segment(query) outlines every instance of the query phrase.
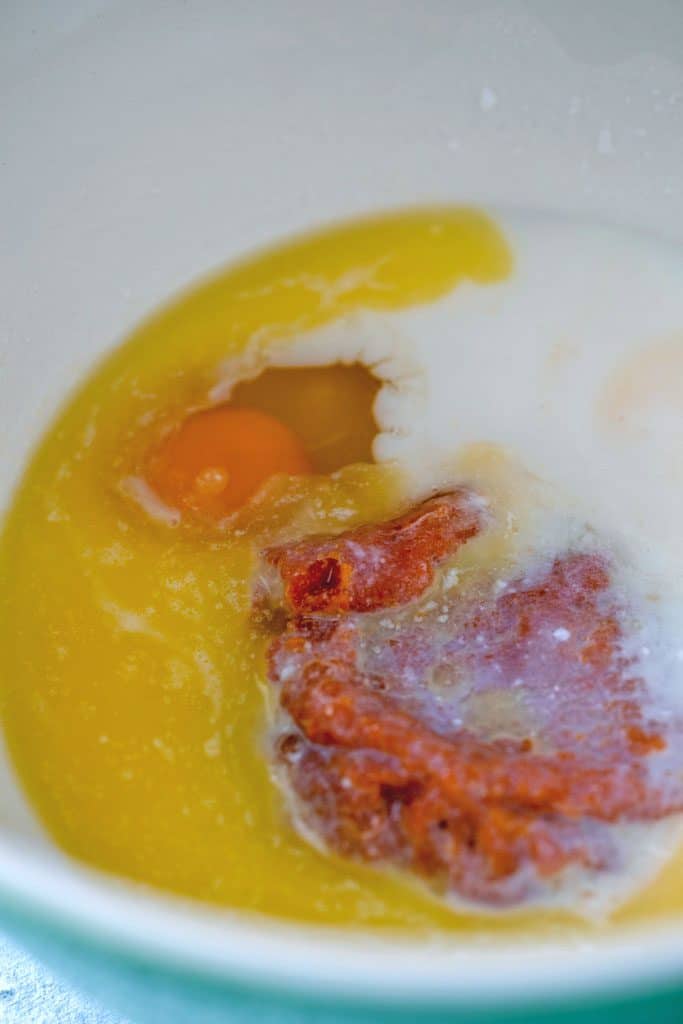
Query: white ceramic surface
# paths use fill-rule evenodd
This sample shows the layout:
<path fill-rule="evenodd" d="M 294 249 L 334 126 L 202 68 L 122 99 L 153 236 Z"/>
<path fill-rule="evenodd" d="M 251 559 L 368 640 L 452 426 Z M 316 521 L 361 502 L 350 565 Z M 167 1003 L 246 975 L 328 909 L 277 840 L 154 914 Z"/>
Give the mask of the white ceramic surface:
<path fill-rule="evenodd" d="M 394 206 L 434 200 L 519 205 L 573 212 L 648 228 L 683 241 L 683 5 L 677 0 L 527 0 L 343 0 L 144 0 L 4 0 L 0 13 L 0 492 L 5 500 L 26 455 L 64 394 L 98 355 L 118 341 L 139 318 L 182 285 L 251 248 L 329 219 Z M 683 926 L 593 945 L 492 950 L 373 942 L 312 933 L 175 904 L 84 871 L 54 852 L 23 805 L 6 770 L 0 784 L 0 892 L 20 906 L 32 904 L 125 947 L 214 972 L 400 998 L 407 994 L 507 997 L 516 991 L 543 993 L 574 989 L 579 976 L 586 989 L 672 977 L 683 970 Z"/>

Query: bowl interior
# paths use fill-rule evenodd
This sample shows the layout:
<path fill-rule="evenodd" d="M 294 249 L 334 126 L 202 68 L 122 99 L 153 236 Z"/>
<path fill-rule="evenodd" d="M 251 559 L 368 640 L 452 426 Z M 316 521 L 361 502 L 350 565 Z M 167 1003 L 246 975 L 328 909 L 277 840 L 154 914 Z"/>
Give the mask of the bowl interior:
<path fill-rule="evenodd" d="M 396 5 L 389 0 L 353 0 L 330 7 L 307 0 L 238 5 L 70 0 L 57 8 L 35 2 L 12 5 L 0 38 L 0 116 L 6 141 L 0 195 L 0 406 L 4 441 L 0 472 L 0 498 L 6 503 L 28 452 L 56 408 L 84 371 L 153 307 L 189 281 L 251 248 L 323 221 L 381 208 L 434 200 L 545 208 L 645 227 L 677 239 L 683 238 L 683 6 L 673 3 L 620 0 L 595 6 L 511 0 Z M 575 984 L 577 958 L 585 986 L 677 969 L 681 944 L 658 931 L 631 946 L 628 936 L 598 949 L 458 949 L 461 970 L 453 972 L 453 951 L 379 944 L 288 929 L 285 960 L 281 925 L 236 919 L 149 896 L 74 866 L 53 849 L 27 808 L 4 757 L 0 777 L 0 889 L 5 897 L 47 911 L 78 928 L 211 970 L 266 973 L 279 982 L 371 987 L 375 991 L 510 991 L 510 986 Z M 491 955 L 500 967 L 491 981 Z"/>

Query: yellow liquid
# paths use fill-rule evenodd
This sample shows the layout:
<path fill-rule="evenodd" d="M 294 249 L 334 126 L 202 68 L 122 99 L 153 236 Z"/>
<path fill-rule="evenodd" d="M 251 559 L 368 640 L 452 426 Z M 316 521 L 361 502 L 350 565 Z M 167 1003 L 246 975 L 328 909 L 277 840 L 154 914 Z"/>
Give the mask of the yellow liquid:
<path fill-rule="evenodd" d="M 150 521 L 121 495 L 116 486 L 149 439 L 149 425 L 208 391 L 224 358 L 238 356 L 257 330 L 263 344 L 286 344 L 286 337 L 360 307 L 393 310 L 437 298 L 466 278 L 483 285 L 506 277 L 512 261 L 503 237 L 488 218 L 470 210 L 438 209 L 374 219 L 332 229 L 257 256 L 187 294 L 145 324 L 91 376 L 66 407 L 33 458 L 10 511 L 0 549 L 0 638 L 3 715 L 10 748 L 20 776 L 44 824 L 64 849 L 97 867 L 196 898 L 296 920 L 420 930 L 461 929 L 483 933 L 514 929 L 569 927 L 558 914 L 521 914 L 497 919 L 445 909 L 411 881 L 316 852 L 296 834 L 270 777 L 265 752 L 266 695 L 262 641 L 249 629 L 249 581 L 255 542 L 274 531 L 296 527 L 340 529 L 332 510 L 346 509 L 345 526 L 389 514 L 395 507 L 399 484 L 388 469 L 366 464 L 354 465 L 336 477 L 277 482 L 244 520 L 245 532 L 203 535 L 196 529 L 170 529 Z M 620 916 L 631 917 L 665 907 L 671 879 L 663 878 Z M 352 387 L 366 435 L 369 383 L 363 374 Z M 369 441 L 366 437 L 352 457 L 366 457 Z"/>

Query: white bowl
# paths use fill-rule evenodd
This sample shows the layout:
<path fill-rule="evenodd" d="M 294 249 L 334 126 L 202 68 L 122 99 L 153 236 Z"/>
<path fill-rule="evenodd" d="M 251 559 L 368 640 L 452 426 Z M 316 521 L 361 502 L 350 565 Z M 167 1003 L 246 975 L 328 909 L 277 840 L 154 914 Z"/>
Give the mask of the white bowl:
<path fill-rule="evenodd" d="M 276 0 L 148 0 L 143 4 L 113 0 L 24 1 L 0 11 L 0 412 L 4 440 L 0 484 L 7 500 L 29 449 L 68 390 L 100 354 L 119 340 L 140 317 L 184 284 L 245 251 L 326 220 L 388 207 L 438 201 L 544 208 L 643 227 L 683 241 L 683 6 L 674 0 L 579 2 L 528 1 Z M 29 812 L 6 764 L 0 790 L 0 902 L 5 923 L 82 982 L 146 1020 L 220 1020 L 226 1007 L 256 1020 L 266 1004 L 325 1015 L 351 1003 L 370 1020 L 428 1012 L 474 1019 L 487 1007 L 552 1006 L 563 1000 L 654 1000 L 648 1013 L 683 1012 L 667 991 L 683 987 L 683 922 L 588 944 L 471 948 L 455 942 L 394 942 L 311 930 L 211 911 L 104 878 L 57 853 Z"/>

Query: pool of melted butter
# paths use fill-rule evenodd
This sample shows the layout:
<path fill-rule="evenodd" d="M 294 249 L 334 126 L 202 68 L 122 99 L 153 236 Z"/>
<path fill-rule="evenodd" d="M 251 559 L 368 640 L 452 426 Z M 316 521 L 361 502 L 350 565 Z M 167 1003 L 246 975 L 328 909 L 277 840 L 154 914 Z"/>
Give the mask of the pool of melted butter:
<path fill-rule="evenodd" d="M 401 482 L 392 468 L 354 461 L 367 455 L 369 437 L 335 449 L 333 460 L 347 455 L 352 464 L 335 476 L 275 481 L 227 532 L 171 528 L 150 521 L 121 494 L 118 485 L 172 411 L 189 407 L 215 383 L 218 365 L 240 354 L 257 330 L 279 345 L 298 332 L 359 308 L 394 310 L 437 298 L 466 278 L 484 283 L 505 278 L 512 263 L 506 243 L 490 219 L 472 210 L 436 209 L 369 220 L 328 230 L 256 256 L 186 294 L 147 322 L 97 369 L 70 401 L 39 446 L 9 512 L 0 549 L 0 636 L 3 720 L 16 769 L 43 823 L 62 848 L 99 868 L 200 900 L 299 921 L 427 931 L 437 928 L 491 934 L 509 931 L 561 931 L 591 927 L 561 913 L 527 911 L 497 917 L 443 907 L 412 881 L 319 853 L 299 837 L 289 821 L 265 757 L 268 710 L 263 661 L 265 638 L 251 625 L 250 584 L 255 549 L 275 536 L 345 527 L 392 514 L 400 500 Z M 676 862 L 614 917 L 616 923 L 682 907 L 683 871 Z M 344 408 L 369 430 L 366 412 L 374 387 L 361 373 Z M 258 401 L 281 415 L 281 386 L 244 385 L 244 402 L 261 386 Z M 332 369 L 321 379 L 331 393 L 350 384 Z"/>

